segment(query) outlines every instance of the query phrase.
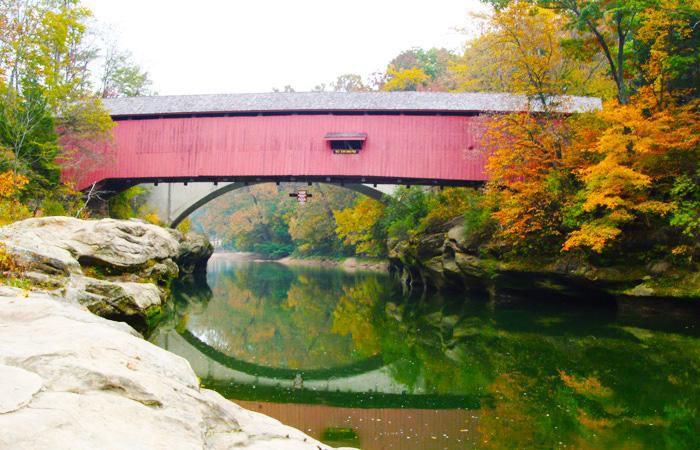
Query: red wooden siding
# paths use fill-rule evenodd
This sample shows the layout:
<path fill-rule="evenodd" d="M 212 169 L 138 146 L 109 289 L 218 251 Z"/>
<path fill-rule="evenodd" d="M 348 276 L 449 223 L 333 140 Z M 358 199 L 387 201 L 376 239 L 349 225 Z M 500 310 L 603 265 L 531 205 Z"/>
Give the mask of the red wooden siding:
<path fill-rule="evenodd" d="M 298 176 L 377 177 L 461 181 L 485 181 L 484 164 L 486 159 L 479 147 L 484 119 L 476 116 L 404 115 L 289 115 L 173 118 L 118 121 L 114 131 L 114 161 L 80 178 L 78 189 L 84 189 L 93 182 L 108 179 L 175 177 Z M 358 155 L 334 155 L 325 136 L 330 133 L 367 133 L 367 140 Z"/>

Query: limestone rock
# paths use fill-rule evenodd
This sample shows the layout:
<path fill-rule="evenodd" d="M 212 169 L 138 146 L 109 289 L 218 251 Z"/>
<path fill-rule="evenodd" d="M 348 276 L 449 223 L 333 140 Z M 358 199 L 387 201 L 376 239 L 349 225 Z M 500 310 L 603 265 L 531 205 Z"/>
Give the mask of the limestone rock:
<path fill-rule="evenodd" d="M 427 235 L 418 241 L 416 251 L 417 257 L 421 260 L 427 259 L 441 255 L 445 237 L 443 233 L 437 234 Z"/>
<path fill-rule="evenodd" d="M 198 234 L 187 234 L 181 239 L 178 253 L 176 257 L 176 262 L 185 274 L 206 273 L 207 261 L 213 253 L 213 247 L 207 238 Z"/>
<path fill-rule="evenodd" d="M 20 291 L 3 288 L 0 292 L 0 408 L 0 447 L 18 450 L 51 449 L 202 449 L 304 449 L 315 450 L 329 448 L 297 430 L 283 425 L 275 420 L 243 409 L 212 391 L 200 388 L 198 380 L 187 361 L 142 339 L 127 325 L 102 319 L 74 305 L 57 301 L 45 294 L 34 292 L 18 297 Z"/>
<path fill-rule="evenodd" d="M 162 260 L 175 257 L 179 250 L 179 243 L 166 229 L 135 220 L 126 221 L 110 219 L 94 220 L 83 220 L 67 217 L 45 217 L 23 220 L 4 227 L 0 231 L 0 238 L 8 247 L 20 250 L 29 258 L 33 268 L 42 262 L 65 273 L 81 273 L 81 265 L 102 266 L 122 271 L 136 271 L 151 260 Z"/>
<path fill-rule="evenodd" d="M 3 381 L 0 385 L 0 414 L 8 413 L 19 409 L 31 402 L 33 396 L 41 389 L 43 382 L 41 378 L 34 373 L 12 366 L 0 365 L 0 377 Z"/>
<path fill-rule="evenodd" d="M 126 321 L 143 332 L 148 331 L 160 316 L 162 303 L 167 299 L 167 283 L 181 273 L 176 261 L 182 262 L 184 271 L 190 273 L 196 270 L 205 270 L 207 261 L 212 252 L 212 247 L 205 237 L 193 235 L 184 238 L 181 233 L 137 220 L 83 220 L 67 217 L 45 217 L 25 220 L 0 228 L 0 239 L 24 270 L 22 276 L 36 287 L 53 291 L 54 296 L 85 305 L 93 312 L 104 317 Z"/>
<path fill-rule="evenodd" d="M 124 320 L 141 332 L 151 328 L 152 316 L 160 315 L 163 298 L 162 293 L 156 285 L 150 283 L 116 282 L 80 276 L 72 276 L 65 291 L 65 299 L 85 306 L 93 313 L 103 317 L 118 320 Z"/>
<path fill-rule="evenodd" d="M 456 246 L 463 250 L 467 249 L 468 246 L 465 239 L 465 229 L 463 225 L 458 225 L 453 227 L 448 231 L 447 236 L 448 240 L 454 242 Z"/>

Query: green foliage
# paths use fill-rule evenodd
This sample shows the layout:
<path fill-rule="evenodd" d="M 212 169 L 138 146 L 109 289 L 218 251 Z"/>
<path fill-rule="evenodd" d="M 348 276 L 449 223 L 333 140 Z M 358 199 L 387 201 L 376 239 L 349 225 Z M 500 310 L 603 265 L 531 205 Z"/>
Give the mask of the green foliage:
<path fill-rule="evenodd" d="M 66 209 L 63 203 L 55 199 L 51 198 L 45 198 L 41 204 L 41 208 L 46 216 L 63 216 L 67 215 Z"/>
<path fill-rule="evenodd" d="M 142 70 L 134 61 L 130 52 L 117 49 L 115 45 L 111 43 L 105 51 L 101 83 L 99 94 L 102 98 L 145 96 L 154 94 L 151 88 L 152 83 L 147 72 Z"/>
<path fill-rule="evenodd" d="M 383 217 L 380 222 L 382 226 L 386 231 L 389 239 L 402 240 L 406 240 L 410 238 L 418 228 L 421 220 L 428 215 L 429 209 L 430 195 L 420 188 L 399 187 L 391 198 L 387 206 Z"/>
<path fill-rule="evenodd" d="M 144 188 L 140 186 L 135 186 L 118 193 L 109 199 L 108 205 L 110 217 L 117 219 L 128 219 L 138 217 L 138 211 L 145 203 L 148 191 Z"/>
<path fill-rule="evenodd" d="M 0 171 L 11 170 L 15 173 L 26 176 L 29 181 L 27 188 L 23 190 L 21 198 L 24 203 L 29 203 L 48 195 L 59 184 L 60 171 L 56 159 L 60 150 L 58 139 L 46 97 L 36 81 L 30 80 L 22 84 L 23 95 L 19 95 L 15 92 L 0 92 L 2 99 L 0 103 L 0 149 L 4 150 L 0 156 Z"/>
<path fill-rule="evenodd" d="M 670 224 L 680 229 L 683 235 L 693 240 L 697 243 L 700 236 L 700 168 L 693 176 L 689 175 L 683 175 L 677 178 L 670 192 L 675 204 L 675 208 L 670 217 Z"/>
<path fill-rule="evenodd" d="M 466 244 L 474 247 L 483 242 L 487 242 L 493 235 L 496 225 L 492 217 L 492 208 L 487 205 L 482 192 L 474 190 L 469 190 L 465 200 L 464 217 L 464 236 Z"/>
<path fill-rule="evenodd" d="M 86 39 L 91 12 L 77 0 L 56 1 L 52 0 L 7 0 L 0 6 L 0 172 L 10 171 L 16 176 L 24 176 L 28 181 L 27 188 L 17 192 L 8 205 L 3 205 L 3 220 L 16 220 L 28 215 L 16 213 L 23 210 L 30 214 L 68 214 L 76 209 L 77 199 L 71 189 L 61 184 L 59 162 L 69 162 L 70 169 L 79 176 L 86 168 L 93 169 L 98 162 L 104 162 L 95 151 L 96 145 L 108 139 L 112 124 L 109 115 L 98 101 L 88 100 L 91 91 L 88 65 L 98 54 Z"/>

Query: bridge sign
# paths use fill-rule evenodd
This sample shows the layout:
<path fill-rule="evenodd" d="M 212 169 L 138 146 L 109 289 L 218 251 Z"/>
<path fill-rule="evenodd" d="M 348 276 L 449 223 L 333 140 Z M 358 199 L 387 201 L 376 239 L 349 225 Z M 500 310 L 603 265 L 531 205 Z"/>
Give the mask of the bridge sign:
<path fill-rule="evenodd" d="M 305 204 L 308 198 L 312 197 L 312 194 L 308 193 L 308 191 L 306 190 L 298 190 L 297 192 L 288 194 L 291 197 L 296 197 L 299 204 Z"/>

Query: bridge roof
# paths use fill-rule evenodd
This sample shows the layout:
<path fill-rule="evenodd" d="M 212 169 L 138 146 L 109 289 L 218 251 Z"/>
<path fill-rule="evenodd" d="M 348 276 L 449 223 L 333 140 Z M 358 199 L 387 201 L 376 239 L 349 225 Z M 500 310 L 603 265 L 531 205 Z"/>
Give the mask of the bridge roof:
<path fill-rule="evenodd" d="M 527 96 L 502 93 L 447 93 L 425 92 L 369 92 L 355 93 L 333 92 L 308 92 L 296 93 L 224 94 L 138 97 L 105 99 L 104 104 L 113 116 L 155 116 L 193 114 L 222 114 L 231 113 L 248 114 L 252 113 L 335 112 L 403 112 L 426 113 L 456 113 L 541 111 L 541 103 L 528 100 Z M 552 99 L 557 103 L 555 110 L 562 113 L 584 112 L 602 109 L 601 99 L 592 97 L 561 96 Z"/>

